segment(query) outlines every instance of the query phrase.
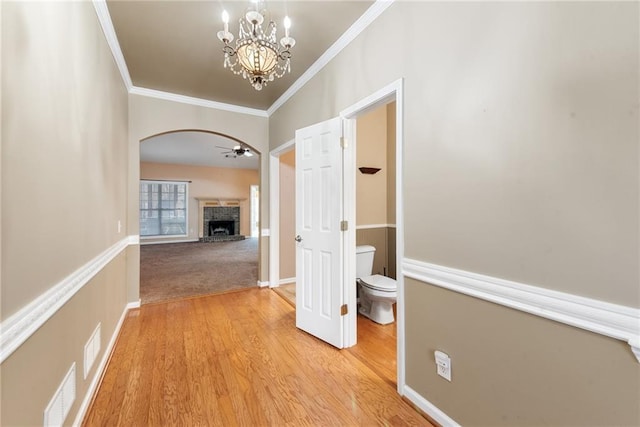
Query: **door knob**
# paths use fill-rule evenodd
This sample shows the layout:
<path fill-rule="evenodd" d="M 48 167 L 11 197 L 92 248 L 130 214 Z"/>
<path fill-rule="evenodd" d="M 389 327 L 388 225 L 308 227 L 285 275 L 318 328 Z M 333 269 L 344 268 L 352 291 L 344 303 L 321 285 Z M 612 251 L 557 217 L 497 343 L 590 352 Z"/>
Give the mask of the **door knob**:
<path fill-rule="evenodd" d="M 299 235 L 298 234 L 295 238 L 296 243 L 297 242 L 301 242 L 302 241 L 302 237 Z"/>

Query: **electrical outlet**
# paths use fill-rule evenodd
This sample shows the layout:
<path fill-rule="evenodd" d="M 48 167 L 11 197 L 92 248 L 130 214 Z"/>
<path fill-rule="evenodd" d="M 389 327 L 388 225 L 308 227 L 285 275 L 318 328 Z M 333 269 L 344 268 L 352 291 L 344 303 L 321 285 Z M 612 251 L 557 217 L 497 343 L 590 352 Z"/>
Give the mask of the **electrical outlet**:
<path fill-rule="evenodd" d="M 451 361 L 450 357 L 446 354 L 440 351 L 435 351 L 435 358 L 437 369 L 437 374 L 442 377 L 451 382 Z"/>

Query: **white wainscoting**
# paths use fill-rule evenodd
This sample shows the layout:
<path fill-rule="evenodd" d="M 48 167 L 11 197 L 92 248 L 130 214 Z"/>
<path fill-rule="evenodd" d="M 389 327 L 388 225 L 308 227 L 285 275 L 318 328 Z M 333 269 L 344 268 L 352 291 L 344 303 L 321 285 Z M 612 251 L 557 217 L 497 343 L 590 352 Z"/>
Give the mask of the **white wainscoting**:
<path fill-rule="evenodd" d="M 640 363 L 640 309 L 615 304 L 567 293 L 561 292 L 455 269 L 404 258 L 402 265 L 402 273 L 407 277 L 485 300 L 573 326 L 627 342 Z"/>
<path fill-rule="evenodd" d="M 139 244 L 139 236 L 127 236 L 107 249 L 90 261 L 76 270 L 0 324 L 0 364 L 5 360 L 36 331 L 44 324 L 86 284 L 129 245 Z"/>
<path fill-rule="evenodd" d="M 116 341 L 125 318 L 129 310 L 141 307 L 140 306 L 140 299 L 137 302 L 129 303 L 124 309 L 107 346 L 103 354 L 103 356 L 96 370 L 91 382 L 83 399 L 75 419 L 72 425 L 75 427 L 80 426 L 85 416 L 95 392 L 99 384 L 111 354 Z"/>

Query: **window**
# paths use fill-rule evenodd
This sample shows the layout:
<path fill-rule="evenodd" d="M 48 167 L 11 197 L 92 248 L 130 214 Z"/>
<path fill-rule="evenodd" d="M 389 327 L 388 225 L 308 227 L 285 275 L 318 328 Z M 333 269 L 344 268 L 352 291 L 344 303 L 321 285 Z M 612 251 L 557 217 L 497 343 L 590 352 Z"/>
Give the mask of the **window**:
<path fill-rule="evenodd" d="M 186 182 L 153 181 L 145 180 L 141 180 L 140 185 L 140 236 L 187 236 L 187 214 L 188 188 Z"/>

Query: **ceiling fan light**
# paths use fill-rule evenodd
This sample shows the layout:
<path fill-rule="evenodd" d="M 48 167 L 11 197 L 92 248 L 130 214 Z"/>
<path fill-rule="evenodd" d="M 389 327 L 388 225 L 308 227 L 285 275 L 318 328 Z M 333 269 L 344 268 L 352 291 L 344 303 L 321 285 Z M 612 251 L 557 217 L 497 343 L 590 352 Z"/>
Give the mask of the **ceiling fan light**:
<path fill-rule="evenodd" d="M 252 157 L 254 155 L 248 150 L 247 149 L 244 153 L 244 155 L 248 157 Z"/>

